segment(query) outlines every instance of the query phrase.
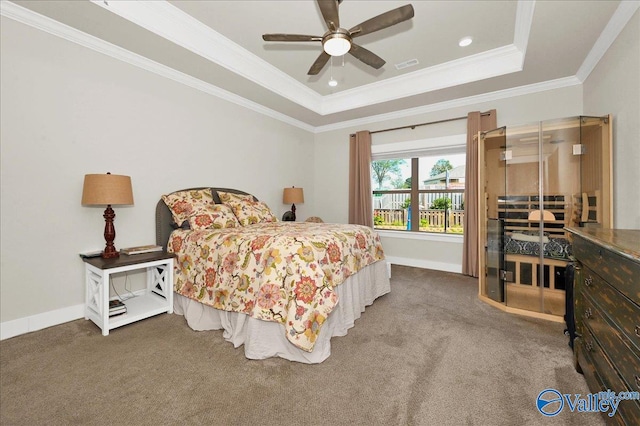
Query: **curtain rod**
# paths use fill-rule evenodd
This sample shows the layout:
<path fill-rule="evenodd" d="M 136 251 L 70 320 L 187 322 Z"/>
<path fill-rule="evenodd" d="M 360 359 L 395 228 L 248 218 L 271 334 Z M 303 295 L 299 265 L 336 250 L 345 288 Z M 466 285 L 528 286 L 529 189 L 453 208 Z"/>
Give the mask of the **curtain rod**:
<path fill-rule="evenodd" d="M 370 134 L 380 133 L 398 130 L 407 129 L 409 128 L 413 130 L 417 127 L 428 125 L 437 124 L 454 121 L 460 120 L 467 119 L 467 116 L 461 116 L 463 117 L 458 117 L 447 119 L 436 121 L 422 123 L 404 126 L 386 129 L 374 131 L 371 131 Z M 482 116 L 490 115 L 490 112 L 482 112 L 481 115 Z M 354 134 L 349 135 L 354 137 Z"/>

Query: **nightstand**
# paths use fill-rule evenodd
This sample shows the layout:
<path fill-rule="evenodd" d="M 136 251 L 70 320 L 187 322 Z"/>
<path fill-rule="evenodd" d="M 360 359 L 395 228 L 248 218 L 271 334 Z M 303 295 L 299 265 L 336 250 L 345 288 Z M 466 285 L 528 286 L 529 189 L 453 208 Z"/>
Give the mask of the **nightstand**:
<path fill-rule="evenodd" d="M 85 301 L 85 319 L 90 319 L 101 328 L 103 336 L 109 335 L 109 330 L 162 313 L 173 313 L 173 274 L 174 254 L 163 252 L 154 252 L 142 254 L 128 255 L 120 254 L 119 258 L 105 259 L 98 257 L 84 259 L 85 265 L 86 296 Z M 136 296 L 125 301 L 127 313 L 109 318 L 109 297 L 110 279 L 112 274 L 146 268 L 147 284 L 145 289 L 135 292 Z"/>

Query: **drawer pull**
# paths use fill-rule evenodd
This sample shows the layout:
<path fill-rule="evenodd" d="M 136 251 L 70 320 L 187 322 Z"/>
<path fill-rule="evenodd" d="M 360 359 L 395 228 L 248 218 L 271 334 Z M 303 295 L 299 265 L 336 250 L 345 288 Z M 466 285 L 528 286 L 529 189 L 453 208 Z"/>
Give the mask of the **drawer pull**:
<path fill-rule="evenodd" d="M 585 319 L 589 319 L 593 316 L 591 308 L 589 306 L 584 313 L 584 315 Z"/>
<path fill-rule="evenodd" d="M 584 282 L 587 287 L 590 287 L 592 285 L 593 281 L 593 279 L 591 275 L 590 275 L 586 278 L 585 278 Z"/>
<path fill-rule="evenodd" d="M 638 337 L 640 337 L 640 325 L 636 325 L 635 328 L 635 335 Z"/>
<path fill-rule="evenodd" d="M 594 342 L 589 341 L 587 342 L 585 342 L 585 348 L 587 351 L 588 352 L 592 352 L 594 348 L 593 343 Z"/>

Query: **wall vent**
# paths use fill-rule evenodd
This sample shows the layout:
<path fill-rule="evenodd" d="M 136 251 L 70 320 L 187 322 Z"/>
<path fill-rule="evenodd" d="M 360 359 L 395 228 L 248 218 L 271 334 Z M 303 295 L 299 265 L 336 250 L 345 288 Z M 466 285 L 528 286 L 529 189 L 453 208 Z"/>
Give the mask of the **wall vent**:
<path fill-rule="evenodd" d="M 420 62 L 416 59 L 412 59 L 396 64 L 395 65 L 396 69 L 399 70 L 413 66 L 417 65 Z"/>

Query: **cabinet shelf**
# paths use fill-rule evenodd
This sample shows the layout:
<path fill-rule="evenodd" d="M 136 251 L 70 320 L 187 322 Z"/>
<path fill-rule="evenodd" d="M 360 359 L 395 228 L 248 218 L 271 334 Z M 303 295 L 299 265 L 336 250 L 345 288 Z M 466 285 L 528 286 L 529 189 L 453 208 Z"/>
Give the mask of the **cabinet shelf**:
<path fill-rule="evenodd" d="M 124 303 L 128 311 L 124 314 L 109 318 L 109 329 L 113 329 L 159 314 L 168 312 L 167 299 L 164 297 L 152 292 L 148 293 L 144 289 L 141 294 L 136 294 L 136 297 L 125 300 Z"/>

